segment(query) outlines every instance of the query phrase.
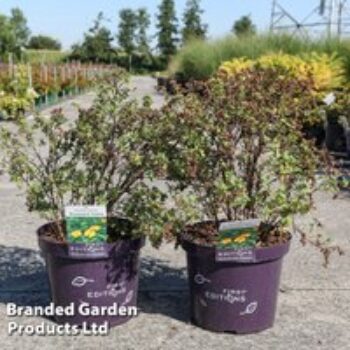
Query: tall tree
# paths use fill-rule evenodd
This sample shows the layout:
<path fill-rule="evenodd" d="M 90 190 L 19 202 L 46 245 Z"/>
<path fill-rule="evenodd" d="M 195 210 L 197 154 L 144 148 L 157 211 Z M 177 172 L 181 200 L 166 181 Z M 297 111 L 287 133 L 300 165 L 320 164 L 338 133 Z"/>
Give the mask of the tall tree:
<path fill-rule="evenodd" d="M 84 35 L 84 40 L 81 45 L 77 44 L 73 45 L 72 49 L 72 53 L 71 57 L 77 59 L 84 61 L 88 61 L 101 62 L 109 63 L 114 52 L 112 45 L 113 38 L 110 30 L 103 25 L 104 17 L 102 12 L 98 14 L 93 26 Z"/>
<path fill-rule="evenodd" d="M 10 22 L 8 17 L 0 14 L 0 56 L 5 59 L 6 54 L 12 52 L 13 48 L 15 45 L 15 38 L 11 27 Z"/>
<path fill-rule="evenodd" d="M 27 20 L 22 11 L 19 8 L 15 8 L 11 10 L 11 15 L 9 20 L 15 37 L 15 45 L 19 48 L 24 47 L 27 43 L 30 35 L 30 31 L 28 27 Z"/>
<path fill-rule="evenodd" d="M 119 30 L 117 36 L 119 46 L 129 55 L 132 55 L 136 47 L 135 39 L 137 24 L 137 17 L 133 10 L 129 9 L 124 9 L 119 12 L 119 19 L 120 17 L 119 26 Z"/>
<path fill-rule="evenodd" d="M 31 49 L 42 50 L 61 50 L 62 45 L 59 41 L 49 36 L 43 35 L 37 35 L 31 37 L 27 46 L 27 48 Z"/>
<path fill-rule="evenodd" d="M 147 31 L 151 23 L 150 16 L 148 13 L 146 8 L 140 8 L 137 13 L 137 32 L 136 37 L 137 47 L 139 52 L 146 55 L 150 53 L 150 48 L 148 43 L 149 39 L 147 35 Z"/>
<path fill-rule="evenodd" d="M 256 27 L 249 16 L 242 16 L 241 18 L 234 23 L 232 31 L 238 36 L 252 35 L 256 34 Z"/>
<path fill-rule="evenodd" d="M 178 40 L 177 36 L 178 32 L 178 23 L 176 15 L 175 8 L 174 0 L 162 0 L 162 1 L 159 7 L 159 13 L 157 17 L 158 22 L 157 24 L 158 34 L 157 32 L 158 42 L 158 48 L 163 56 L 168 59 L 170 56 L 175 54 L 177 50 L 177 44 Z"/>
<path fill-rule="evenodd" d="M 187 0 L 185 11 L 183 17 L 184 28 L 182 30 L 182 42 L 185 43 L 190 39 L 193 38 L 205 39 L 206 34 L 207 30 L 207 25 L 202 23 L 201 17 L 204 12 L 201 8 L 200 5 L 201 0 Z"/>
<path fill-rule="evenodd" d="M 27 44 L 30 33 L 27 23 L 27 21 L 22 11 L 17 8 L 11 10 L 11 16 L 0 15 L 0 55 L 4 58 L 10 53 L 15 55 L 18 59 L 21 55 L 22 49 Z"/>

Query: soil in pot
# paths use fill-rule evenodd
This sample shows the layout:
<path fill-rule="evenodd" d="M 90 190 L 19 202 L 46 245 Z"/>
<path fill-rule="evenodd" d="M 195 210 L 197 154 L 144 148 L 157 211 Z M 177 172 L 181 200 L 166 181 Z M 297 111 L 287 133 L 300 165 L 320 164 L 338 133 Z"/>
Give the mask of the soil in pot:
<path fill-rule="evenodd" d="M 214 244 L 218 231 L 216 225 L 212 223 L 202 223 L 187 228 L 180 243 L 187 253 L 188 272 L 190 292 L 191 318 L 193 323 L 205 329 L 218 332 L 229 332 L 241 334 L 258 332 L 272 327 L 274 323 L 279 285 L 283 256 L 288 252 L 290 243 L 290 235 L 286 233 L 272 232 L 268 234 L 266 228 L 263 229 L 257 246 L 250 250 L 251 255 L 247 259 L 239 256 L 236 251 L 225 250 L 224 254 L 228 258 L 223 260 L 217 258 L 222 249 L 217 249 Z"/>
<path fill-rule="evenodd" d="M 70 306 L 73 302 L 75 311 L 74 316 L 56 316 L 57 323 L 68 323 L 73 325 L 94 324 L 102 325 L 107 321 L 110 327 L 122 324 L 131 319 L 136 313 L 139 270 L 139 255 L 145 239 L 132 239 L 128 238 L 120 239 L 120 227 L 127 228 L 129 224 L 123 220 L 118 220 L 118 226 L 113 219 L 113 229 L 108 228 L 110 239 L 106 244 L 107 257 L 85 258 L 71 257 L 68 252 L 68 244 L 57 235 L 57 226 L 51 223 L 45 225 L 38 230 L 39 245 L 45 260 L 49 279 L 52 302 L 57 306 Z M 112 310 L 111 314 L 93 315 L 88 315 L 78 310 L 101 310 L 116 307 L 121 307 L 119 314 Z M 90 308 L 84 308 L 82 305 L 90 304 Z"/>

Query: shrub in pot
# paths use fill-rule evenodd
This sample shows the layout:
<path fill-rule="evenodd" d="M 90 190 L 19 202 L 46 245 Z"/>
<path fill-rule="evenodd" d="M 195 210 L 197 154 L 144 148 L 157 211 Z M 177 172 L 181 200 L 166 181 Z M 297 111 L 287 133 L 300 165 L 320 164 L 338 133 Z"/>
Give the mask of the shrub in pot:
<path fill-rule="evenodd" d="M 45 259 L 49 277 L 52 300 L 56 305 L 65 306 L 73 302 L 77 308 L 83 302 L 96 306 L 136 306 L 139 265 L 139 252 L 144 242 L 144 237 L 148 236 L 154 245 L 158 245 L 162 238 L 163 229 L 168 219 L 164 204 L 166 196 L 149 181 L 154 175 L 151 168 L 161 168 L 162 159 L 157 152 L 157 124 L 153 122 L 154 116 L 147 99 L 142 106 L 129 98 L 124 75 L 118 71 L 99 84 L 97 96 L 91 108 L 80 111 L 76 120 L 68 121 L 61 110 L 55 110 L 50 118 L 38 116 L 32 121 L 20 118 L 16 128 L 2 130 L 2 145 L 6 152 L 4 163 L 13 181 L 26 188 L 27 205 L 30 211 L 38 211 L 49 222 L 38 230 L 39 245 Z M 66 205 L 96 205 L 107 205 L 108 240 L 105 244 L 108 253 L 107 257 L 76 258 L 69 255 L 64 222 L 64 209 Z M 131 317 L 113 316 L 90 317 L 77 314 L 72 317 L 57 317 L 57 321 L 80 325 L 84 322 L 91 323 L 103 323 L 107 320 L 111 326 L 126 322 Z M 88 235 L 86 231 L 79 235 Z"/>
<path fill-rule="evenodd" d="M 311 79 L 299 80 L 283 73 L 278 69 L 254 67 L 236 74 L 234 78 L 214 79 L 208 82 L 202 96 L 196 94 L 178 95 L 167 104 L 162 111 L 168 139 L 175 139 L 165 146 L 169 161 L 168 168 L 170 178 L 174 181 L 171 186 L 177 208 L 173 228 L 187 254 L 191 304 L 191 317 L 194 323 L 209 330 L 249 333 L 263 330 L 273 325 L 283 256 L 287 254 L 292 236 L 289 228 L 294 215 L 308 213 L 313 207 L 313 194 L 320 189 L 336 189 L 336 180 L 329 158 L 325 152 L 316 148 L 314 141 L 304 138 L 303 127 L 305 122 L 314 122 L 323 113 L 315 96 Z M 227 242 L 220 239 L 219 228 L 222 223 L 232 222 L 236 223 L 249 219 L 259 220 L 258 238 L 247 259 L 239 259 L 238 250 L 224 249 Z M 249 233 L 235 238 L 236 247 L 244 244 L 251 237 Z M 316 239 L 315 244 L 320 246 L 326 257 L 333 248 L 324 246 Z M 321 168 L 325 176 L 316 175 Z M 221 260 L 222 254 L 229 257 L 226 261 Z"/>

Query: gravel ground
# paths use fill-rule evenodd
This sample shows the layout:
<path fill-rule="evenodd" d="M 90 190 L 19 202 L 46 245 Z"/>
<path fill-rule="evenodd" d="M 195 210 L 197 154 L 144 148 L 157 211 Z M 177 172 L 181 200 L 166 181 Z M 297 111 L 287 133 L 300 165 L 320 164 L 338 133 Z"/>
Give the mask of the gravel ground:
<path fill-rule="evenodd" d="M 7 318 L 6 313 L 6 303 L 14 302 L 20 305 L 43 305 L 49 302 L 49 295 L 44 266 L 37 247 L 34 230 L 44 222 L 37 216 L 27 212 L 22 191 L 17 189 L 4 175 L 0 179 L 0 331 L 2 350 L 71 349 L 95 349 L 100 346 L 104 349 L 152 350 L 210 349 L 230 350 L 235 349 L 280 350 L 349 349 L 350 339 L 350 228 L 350 195 L 345 193 L 335 201 L 329 195 L 321 193 L 317 196 L 317 215 L 325 224 L 326 231 L 345 249 L 345 255 L 341 257 L 334 255 L 327 270 L 322 267 L 322 255 L 312 247 L 302 248 L 297 240 L 293 242 L 291 251 L 285 259 L 275 328 L 258 334 L 242 336 L 211 333 L 191 325 L 188 312 L 188 294 L 185 267 L 185 256 L 182 250 L 174 250 L 172 245 L 165 245 L 160 250 L 156 250 L 147 245 L 142 251 L 141 283 L 139 297 L 140 315 L 123 326 L 112 329 L 108 337 L 70 336 L 45 337 L 35 336 L 7 336 L 8 321 L 17 321 L 21 324 L 38 324 L 42 322 L 42 318 Z M 154 81 L 146 77 L 135 77 L 131 83 L 136 89 L 134 95 L 140 97 L 146 94 L 153 94 L 156 107 L 162 103 L 162 97 L 154 92 Z M 74 102 L 86 107 L 92 102 L 93 94 L 78 97 Z M 62 104 L 63 109 L 73 118 L 77 113 L 70 100 Z M 301 223 L 307 219 L 300 219 Z"/>

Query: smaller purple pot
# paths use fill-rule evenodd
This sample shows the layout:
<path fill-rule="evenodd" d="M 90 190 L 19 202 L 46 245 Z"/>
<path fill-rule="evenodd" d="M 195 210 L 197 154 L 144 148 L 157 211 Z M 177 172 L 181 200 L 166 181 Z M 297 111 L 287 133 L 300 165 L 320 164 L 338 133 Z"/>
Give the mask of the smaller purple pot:
<path fill-rule="evenodd" d="M 45 234 L 52 224 L 46 224 L 38 230 L 39 245 L 45 261 L 48 274 L 52 301 L 57 306 L 67 307 L 73 303 L 75 312 L 73 316 L 56 316 L 55 320 L 59 323 L 67 323 L 73 325 L 100 325 L 108 322 L 110 327 L 122 324 L 131 319 L 134 315 L 92 315 L 82 315 L 86 311 L 79 313 L 78 311 L 82 304 L 88 303 L 92 308 L 87 308 L 91 310 L 95 305 L 100 311 L 106 307 L 123 306 L 136 310 L 138 288 L 139 266 L 139 256 L 140 250 L 144 244 L 144 239 L 122 240 L 106 245 L 107 257 L 76 258 L 69 255 L 67 244 L 59 243 L 45 237 Z"/>
<path fill-rule="evenodd" d="M 283 257 L 289 250 L 290 242 L 282 245 L 265 248 L 253 248 L 254 262 L 243 262 L 217 261 L 218 253 L 235 254 L 235 252 L 197 245 L 183 238 L 182 246 L 187 253 L 188 273 L 190 292 L 190 303 L 191 319 L 193 323 L 205 329 L 217 332 L 230 332 L 240 334 L 255 333 L 272 327 L 274 323 L 281 270 Z"/>

